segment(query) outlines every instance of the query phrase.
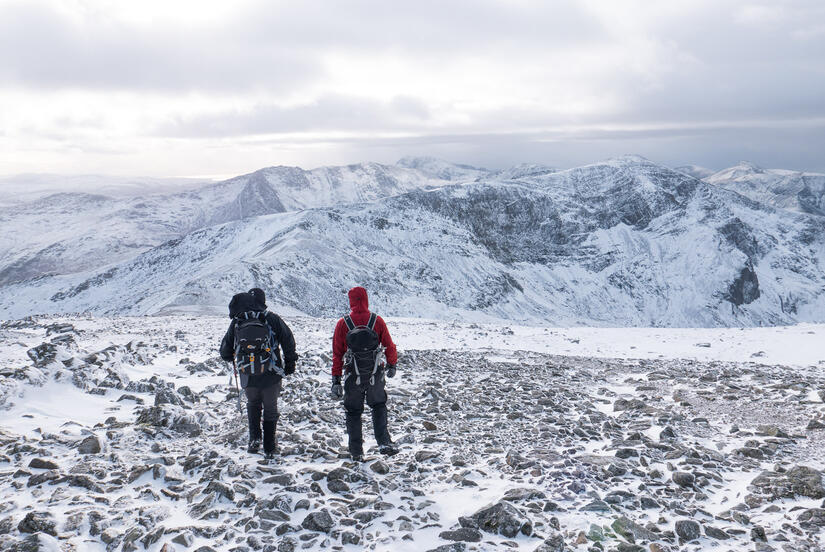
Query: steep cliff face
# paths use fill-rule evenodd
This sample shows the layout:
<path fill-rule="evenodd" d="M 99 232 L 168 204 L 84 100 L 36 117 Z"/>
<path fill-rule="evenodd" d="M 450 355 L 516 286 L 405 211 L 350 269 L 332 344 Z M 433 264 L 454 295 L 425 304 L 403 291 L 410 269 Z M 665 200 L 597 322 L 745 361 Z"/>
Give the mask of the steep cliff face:
<path fill-rule="evenodd" d="M 825 257 L 825 218 L 778 210 L 731 191 L 633 156 L 565 171 L 529 171 L 514 179 L 500 179 L 495 172 L 475 181 L 412 191 L 368 202 L 246 218 L 197 230 L 104 270 L 41 279 L 0 288 L 0 312 L 11 318 L 33 312 L 91 311 L 105 313 L 147 314 L 192 309 L 223 310 L 227 296 L 256 284 L 266 289 L 273 305 L 313 315 L 337 315 L 346 308 L 344 290 L 357 283 L 372 289 L 381 312 L 390 315 L 479 319 L 500 318 L 554 324 L 701 326 L 773 324 L 822 320 L 825 315 L 825 274 L 819 260 Z M 272 205 L 280 192 L 270 177 L 249 188 L 247 205 Z"/>

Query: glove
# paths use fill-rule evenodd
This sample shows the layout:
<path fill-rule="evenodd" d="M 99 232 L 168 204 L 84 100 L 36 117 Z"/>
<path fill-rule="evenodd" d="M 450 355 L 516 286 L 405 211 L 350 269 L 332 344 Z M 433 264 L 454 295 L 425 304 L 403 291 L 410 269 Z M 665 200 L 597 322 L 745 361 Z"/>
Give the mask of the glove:
<path fill-rule="evenodd" d="M 284 371 L 285 375 L 290 375 L 294 373 L 296 365 L 295 361 L 287 361 L 285 364 Z"/>
<path fill-rule="evenodd" d="M 333 398 L 339 400 L 343 398 L 343 387 L 341 383 L 341 376 L 332 376 L 332 384 L 331 393 Z"/>
<path fill-rule="evenodd" d="M 386 373 L 387 377 L 392 378 L 395 376 L 396 372 L 396 365 L 394 364 L 389 364 L 386 369 Z"/>

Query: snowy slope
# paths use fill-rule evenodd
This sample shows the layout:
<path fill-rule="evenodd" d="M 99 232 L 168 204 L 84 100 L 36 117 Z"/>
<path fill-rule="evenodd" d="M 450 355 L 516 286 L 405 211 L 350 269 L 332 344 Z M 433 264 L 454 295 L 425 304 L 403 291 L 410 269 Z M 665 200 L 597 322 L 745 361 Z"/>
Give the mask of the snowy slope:
<path fill-rule="evenodd" d="M 735 166 L 718 172 L 706 178 L 707 182 L 732 190 L 752 199 L 778 208 L 825 216 L 825 174 L 811 173 L 774 169 L 763 169 L 751 163 L 743 162 Z"/>
<path fill-rule="evenodd" d="M 536 323 L 610 325 L 711 326 L 789 324 L 801 321 L 822 322 L 825 311 L 825 274 L 818 263 L 825 254 L 825 221 L 818 217 L 782 212 L 634 156 L 564 171 L 521 176 L 518 180 L 486 180 L 409 193 L 366 203 L 255 217 L 205 228 L 154 248 L 111 269 L 41 279 L 0 288 L 0 318 L 15 318 L 35 312 L 92 312 L 112 314 L 150 314 L 183 310 L 224 311 L 227 296 L 256 284 L 264 288 L 275 305 L 311 315 L 336 315 L 346 308 L 344 291 L 353 284 L 364 284 L 373 292 L 377 309 L 388 315 L 481 319 L 505 318 Z"/>

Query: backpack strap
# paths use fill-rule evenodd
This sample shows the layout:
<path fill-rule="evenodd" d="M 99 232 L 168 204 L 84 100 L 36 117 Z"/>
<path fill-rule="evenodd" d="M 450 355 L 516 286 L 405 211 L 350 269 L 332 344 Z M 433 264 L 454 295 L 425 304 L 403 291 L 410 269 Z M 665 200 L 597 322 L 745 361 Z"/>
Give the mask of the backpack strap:
<path fill-rule="evenodd" d="M 367 326 L 370 330 L 374 330 L 374 327 L 377 319 L 377 315 L 374 313 L 370 313 L 370 316 L 368 321 Z"/>
<path fill-rule="evenodd" d="M 348 330 L 352 330 L 355 326 L 350 316 L 346 314 L 343 318 L 344 321 L 347 326 Z"/>

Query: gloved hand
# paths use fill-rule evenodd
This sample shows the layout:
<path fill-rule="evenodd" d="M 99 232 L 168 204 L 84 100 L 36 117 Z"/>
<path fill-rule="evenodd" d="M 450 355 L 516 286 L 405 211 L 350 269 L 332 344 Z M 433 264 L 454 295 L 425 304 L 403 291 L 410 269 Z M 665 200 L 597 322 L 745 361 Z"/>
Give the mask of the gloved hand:
<path fill-rule="evenodd" d="M 287 361 L 285 364 L 284 368 L 284 372 L 286 375 L 290 375 L 294 373 L 296 365 L 295 361 Z"/>
<path fill-rule="evenodd" d="M 388 364 L 386 368 L 386 373 L 387 377 L 392 378 L 395 376 L 396 372 L 396 365 L 394 364 Z"/>
<path fill-rule="evenodd" d="M 343 387 L 341 383 L 341 376 L 332 376 L 332 384 L 331 393 L 333 398 L 339 400 L 343 398 Z"/>

